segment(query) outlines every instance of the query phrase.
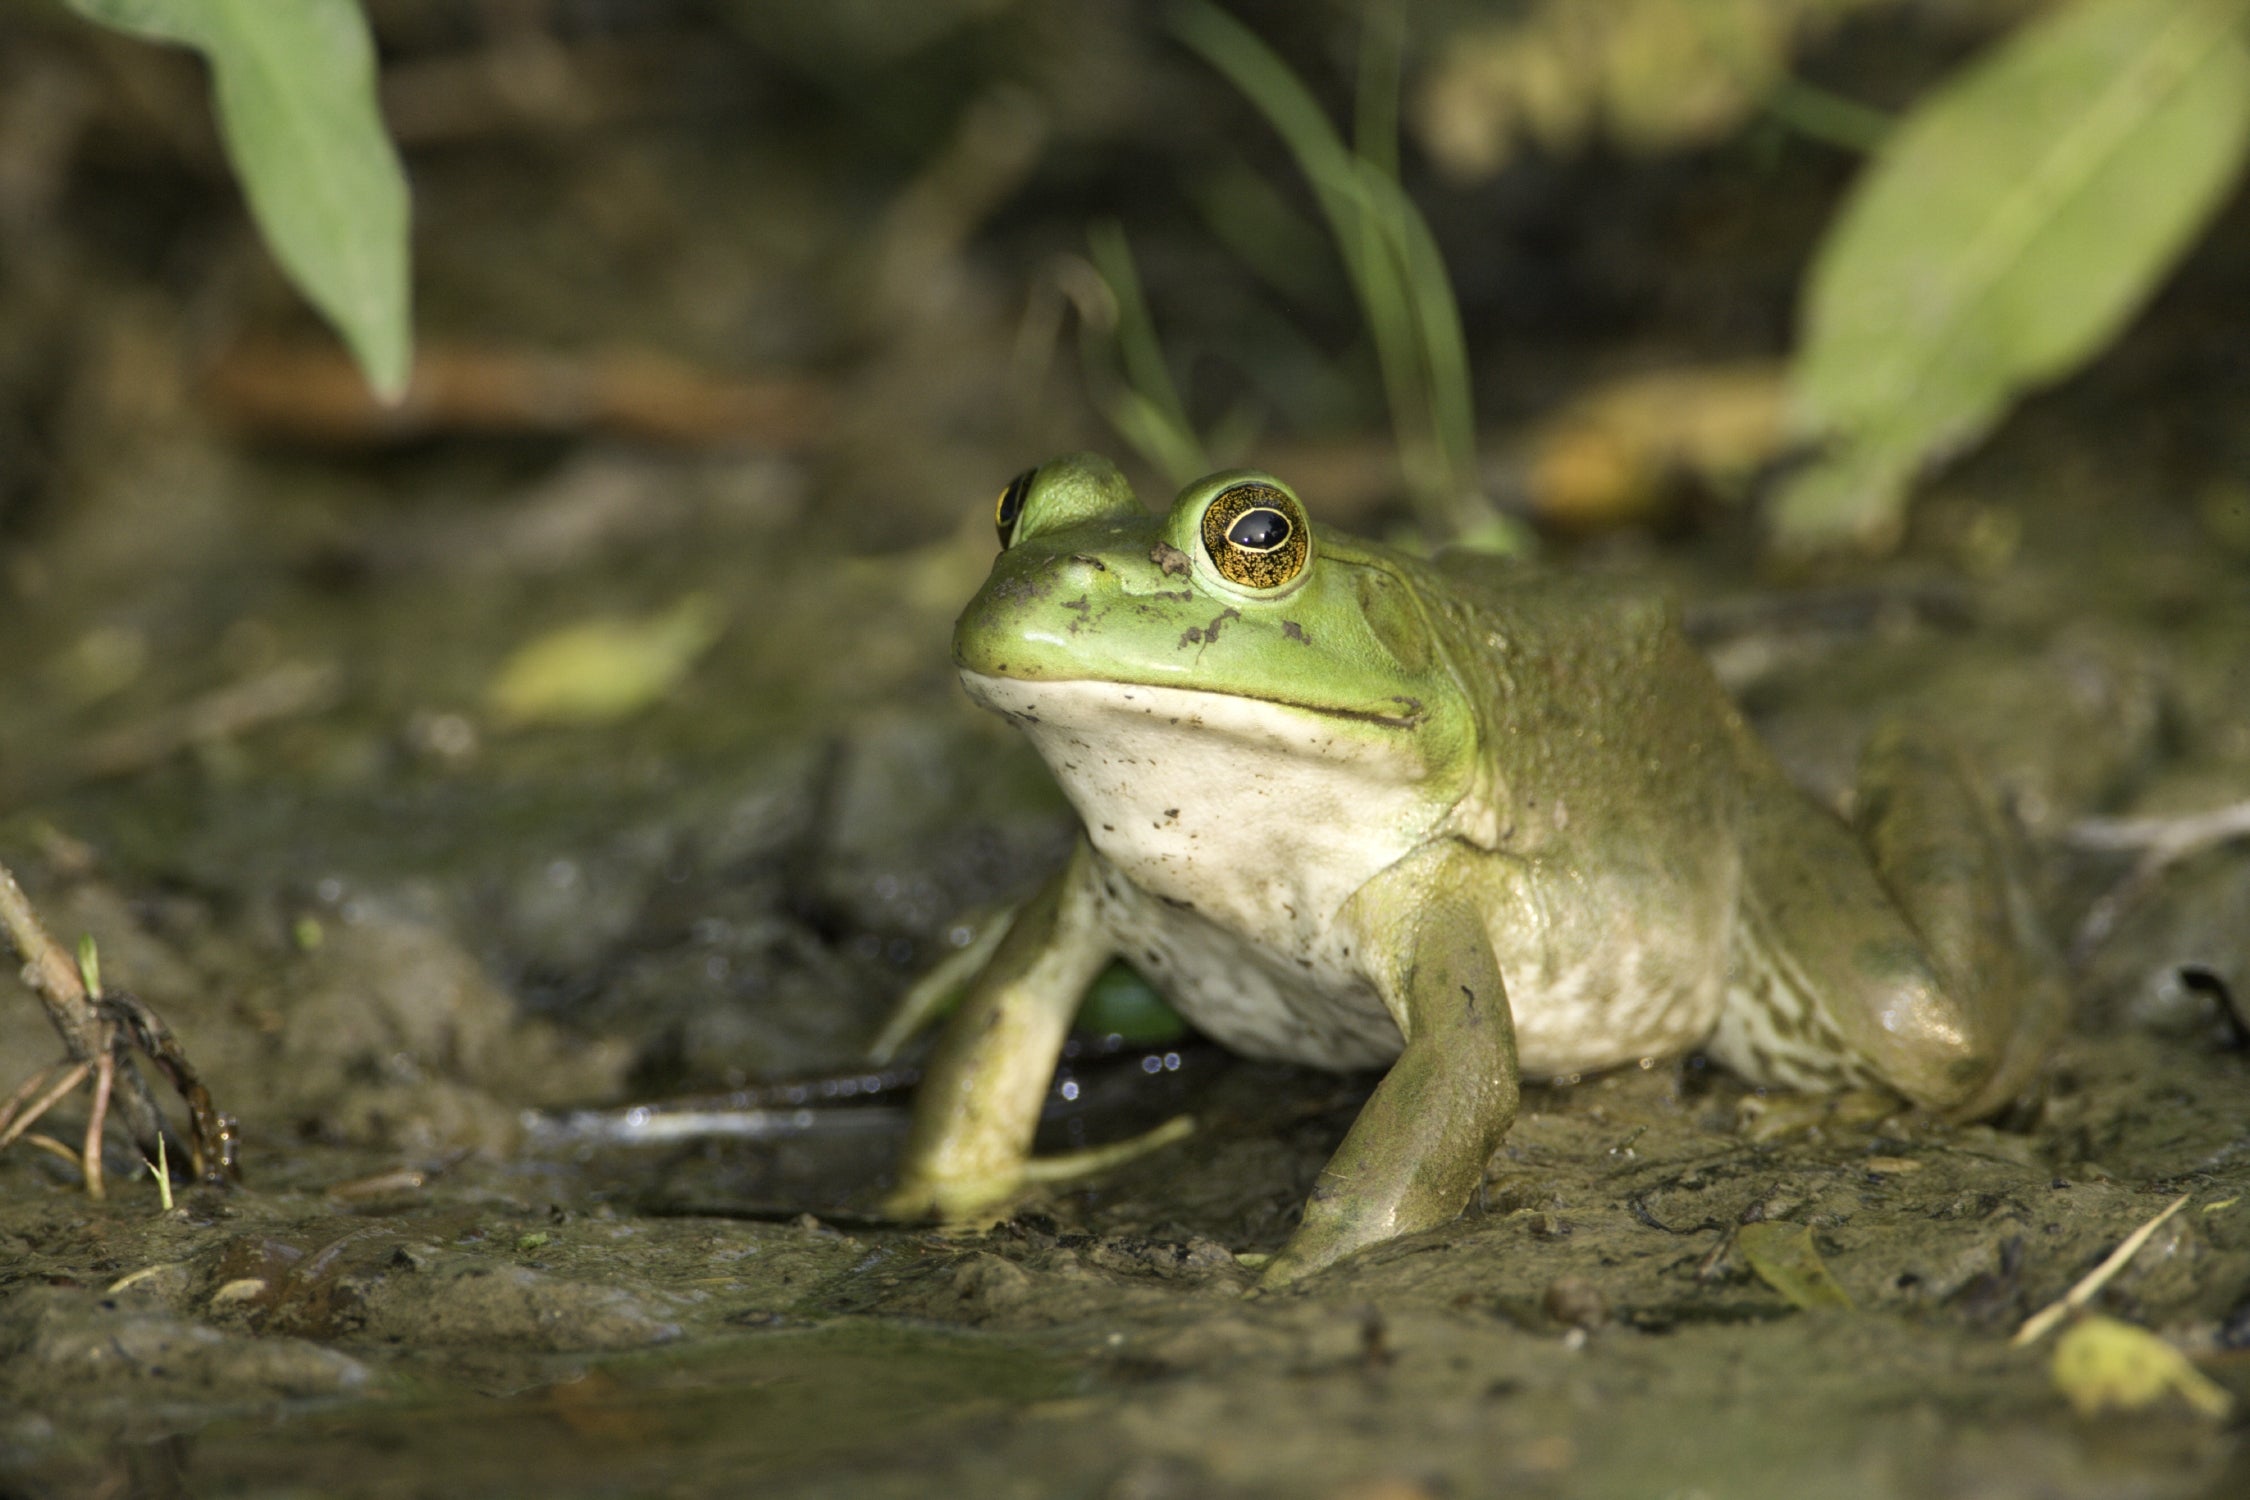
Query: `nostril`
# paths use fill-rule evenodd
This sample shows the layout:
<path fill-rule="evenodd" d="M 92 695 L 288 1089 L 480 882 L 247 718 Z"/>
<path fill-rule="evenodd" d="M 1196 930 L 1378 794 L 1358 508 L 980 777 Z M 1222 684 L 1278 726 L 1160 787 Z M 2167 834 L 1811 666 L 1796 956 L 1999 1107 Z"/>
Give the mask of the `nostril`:
<path fill-rule="evenodd" d="M 1082 553 L 1070 554 L 1067 561 L 1074 564 L 1083 565 L 1097 571 L 1107 571 L 1106 565 L 1097 557 Z"/>

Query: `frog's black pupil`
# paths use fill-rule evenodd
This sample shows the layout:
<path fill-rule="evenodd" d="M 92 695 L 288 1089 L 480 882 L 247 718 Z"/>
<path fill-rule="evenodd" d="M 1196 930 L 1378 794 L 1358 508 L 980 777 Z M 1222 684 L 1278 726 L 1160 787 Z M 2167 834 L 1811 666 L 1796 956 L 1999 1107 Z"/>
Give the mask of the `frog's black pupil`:
<path fill-rule="evenodd" d="M 1291 524 L 1284 514 L 1271 508 L 1259 507 L 1247 511 L 1233 521 L 1226 532 L 1227 540 L 1234 545 L 1250 551 L 1269 552 L 1287 543 L 1291 533 Z"/>

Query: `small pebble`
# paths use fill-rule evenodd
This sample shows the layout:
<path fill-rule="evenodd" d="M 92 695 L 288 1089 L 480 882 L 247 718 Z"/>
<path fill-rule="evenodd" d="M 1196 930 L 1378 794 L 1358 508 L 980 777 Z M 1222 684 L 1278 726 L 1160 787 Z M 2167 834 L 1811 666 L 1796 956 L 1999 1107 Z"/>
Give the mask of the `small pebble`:
<path fill-rule="evenodd" d="M 1607 1299 L 1598 1286 L 1583 1276 L 1566 1275 L 1552 1282 L 1545 1291 L 1542 1302 L 1545 1312 L 1557 1322 L 1578 1329 L 1594 1329 L 1606 1324 L 1610 1315 Z"/>

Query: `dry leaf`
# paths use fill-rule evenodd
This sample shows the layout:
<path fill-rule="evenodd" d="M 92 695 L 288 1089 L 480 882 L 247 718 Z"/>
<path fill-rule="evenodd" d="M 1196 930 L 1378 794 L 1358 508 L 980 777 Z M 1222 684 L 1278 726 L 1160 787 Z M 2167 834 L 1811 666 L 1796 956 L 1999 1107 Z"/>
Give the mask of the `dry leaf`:
<path fill-rule="evenodd" d="M 1610 381 L 1579 397 L 1544 421 L 1533 437 L 1526 483 L 1535 509 L 1545 518 L 1571 527 L 1591 528 L 1649 520 L 1662 512 L 1688 481 L 1720 493 L 1739 485 L 1776 455 L 1783 440 L 1783 389 L 1779 367 L 1759 362 L 1664 369 Z"/>

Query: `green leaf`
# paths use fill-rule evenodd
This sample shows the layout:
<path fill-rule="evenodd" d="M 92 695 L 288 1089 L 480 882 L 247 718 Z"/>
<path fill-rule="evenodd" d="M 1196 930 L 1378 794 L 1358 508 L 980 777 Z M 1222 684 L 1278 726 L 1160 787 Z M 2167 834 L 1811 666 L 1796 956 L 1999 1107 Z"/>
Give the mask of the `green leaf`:
<path fill-rule="evenodd" d="M 1113 961 L 1087 989 L 1074 1022 L 1074 1029 L 1098 1035 L 1115 1035 L 1131 1046 L 1154 1046 L 1177 1040 L 1188 1033 L 1185 1022 L 1139 972 L 1121 961 Z"/>
<path fill-rule="evenodd" d="M 2250 57 L 2239 28 L 2248 0 L 2080 0 L 2034 22 L 1929 95 L 1886 141 L 1819 248 L 1805 291 L 1802 338 L 1791 375 L 1799 434 L 1826 449 L 1779 492 L 1772 524 L 1784 546 L 1887 545 L 1900 529 L 1908 488 L 1925 469 L 1981 438 L 2022 392 L 2067 374 L 2115 338 L 2206 222 L 2237 175 L 2250 134 Z"/>
<path fill-rule="evenodd" d="M 192 47 L 208 59 L 221 132 L 259 228 L 286 274 L 341 333 L 370 383 L 387 400 L 404 392 L 410 365 L 407 184 L 376 107 L 373 43 L 357 0 L 67 0 L 89 18 L 150 39 Z"/>
<path fill-rule="evenodd" d="M 1818 1254 L 1808 1227 L 1784 1222 L 1761 1221 L 1741 1226 L 1737 1234 L 1737 1245 L 1754 1273 L 1801 1310 L 1850 1309 L 1854 1304 Z"/>

